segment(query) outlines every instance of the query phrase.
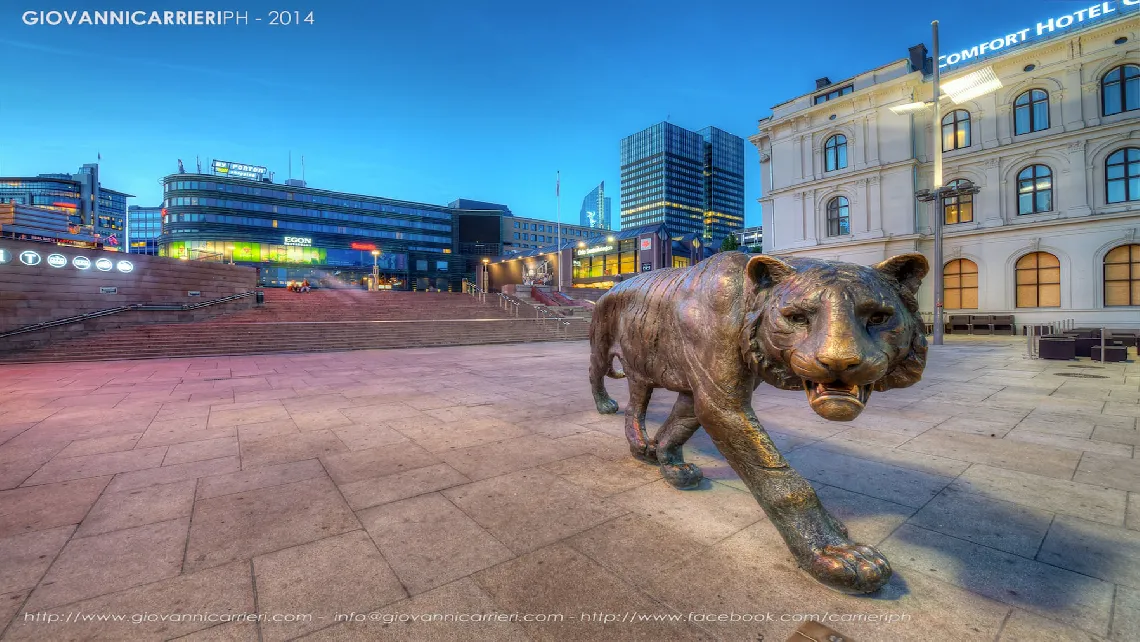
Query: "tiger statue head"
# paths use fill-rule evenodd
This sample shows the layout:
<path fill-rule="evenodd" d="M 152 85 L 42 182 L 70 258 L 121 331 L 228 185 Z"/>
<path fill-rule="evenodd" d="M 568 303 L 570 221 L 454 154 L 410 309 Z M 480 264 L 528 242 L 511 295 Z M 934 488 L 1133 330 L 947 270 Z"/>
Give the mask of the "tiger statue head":
<path fill-rule="evenodd" d="M 922 254 L 903 254 L 869 267 L 850 263 L 794 258 L 785 261 L 766 255 L 754 255 L 747 264 L 745 279 L 751 284 L 750 311 L 742 340 L 743 355 L 754 373 L 769 384 L 784 389 L 804 389 L 811 408 L 822 417 L 835 421 L 849 421 L 861 414 L 873 390 L 882 391 L 910 386 L 920 380 L 925 365 L 927 345 L 915 295 L 929 267 Z"/>

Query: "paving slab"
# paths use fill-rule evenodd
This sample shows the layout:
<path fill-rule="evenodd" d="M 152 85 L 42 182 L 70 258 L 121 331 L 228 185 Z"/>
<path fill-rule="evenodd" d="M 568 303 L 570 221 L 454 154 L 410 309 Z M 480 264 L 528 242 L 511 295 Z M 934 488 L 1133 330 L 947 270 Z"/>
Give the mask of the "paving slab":
<path fill-rule="evenodd" d="M 441 463 L 417 468 L 381 477 L 366 479 L 340 485 L 340 490 L 348 503 L 355 511 L 468 483 L 472 481 L 446 464 Z"/>
<path fill-rule="evenodd" d="M 1115 586 L 1098 579 L 907 524 L 901 527 L 881 545 L 881 551 L 891 560 L 893 566 L 909 567 L 983 596 L 1031 611 L 1098 635 L 1107 635 Z"/>
<path fill-rule="evenodd" d="M 527 552 L 565 538 L 629 511 L 615 504 L 601 501 L 597 497 L 553 474 L 539 469 L 530 469 L 475 482 L 442 491 L 445 496 L 497 539 L 517 553 Z"/>
<path fill-rule="evenodd" d="M 309 542 L 360 528 L 359 523 L 331 481 L 325 477 L 205 499 L 196 501 L 184 568 L 187 572 L 202 569 Z"/>
<path fill-rule="evenodd" d="M 1059 514 L 1053 522 L 1036 558 L 1043 562 L 1135 589 L 1140 588 L 1140 532 L 1120 526 L 1112 526 Z"/>
<path fill-rule="evenodd" d="M 393 571 L 365 532 L 358 530 L 255 557 L 253 563 L 257 592 L 257 611 L 271 619 L 260 624 L 262 639 L 267 641 L 286 640 L 322 628 L 335 621 L 336 615 L 355 611 L 368 612 L 404 598 L 407 594 Z M 312 619 L 290 622 L 275 622 L 270 618 L 279 614 L 309 614 Z"/>
<path fill-rule="evenodd" d="M 83 537 L 190 516 L 193 506 L 196 482 L 192 479 L 168 484 L 149 486 L 137 489 L 104 493 L 90 510 L 76 532 L 76 537 Z"/>
<path fill-rule="evenodd" d="M 27 603 L 26 609 L 30 611 L 57 606 L 114 592 L 178 575 L 182 565 L 182 557 L 185 549 L 189 518 L 179 518 L 173 520 L 110 532 L 71 540 L 60 553 Z"/>
<path fill-rule="evenodd" d="M 1126 491 L 1108 487 L 1062 480 L 984 465 L 974 465 L 953 482 L 954 489 L 1039 509 L 1071 515 L 1108 524 L 1123 524 L 1126 510 Z"/>
<path fill-rule="evenodd" d="M 108 476 L 0 491 L 0 538 L 29 532 L 47 530 L 60 526 L 77 524 L 82 521 L 112 478 Z"/>
<path fill-rule="evenodd" d="M 1054 513 L 976 494 L 962 491 L 959 486 L 949 486 L 908 520 L 910 524 L 1032 559 L 1039 549 L 1054 518 Z"/>
<path fill-rule="evenodd" d="M 74 530 L 74 526 L 63 526 L 57 528 L 14 535 L 0 539 L 0 593 L 6 594 L 25 589 L 34 589 L 59 552 L 70 538 Z"/>
<path fill-rule="evenodd" d="M 419 594 L 512 558 L 514 554 L 491 534 L 439 493 L 431 493 L 363 510 L 357 515 L 410 594 Z"/>

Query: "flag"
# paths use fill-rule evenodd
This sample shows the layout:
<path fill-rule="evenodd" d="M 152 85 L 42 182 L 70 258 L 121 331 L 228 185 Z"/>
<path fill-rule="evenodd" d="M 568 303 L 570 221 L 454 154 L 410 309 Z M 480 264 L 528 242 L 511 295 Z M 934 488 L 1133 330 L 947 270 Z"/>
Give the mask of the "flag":
<path fill-rule="evenodd" d="M 101 161 L 101 153 L 97 153 L 97 161 Z"/>

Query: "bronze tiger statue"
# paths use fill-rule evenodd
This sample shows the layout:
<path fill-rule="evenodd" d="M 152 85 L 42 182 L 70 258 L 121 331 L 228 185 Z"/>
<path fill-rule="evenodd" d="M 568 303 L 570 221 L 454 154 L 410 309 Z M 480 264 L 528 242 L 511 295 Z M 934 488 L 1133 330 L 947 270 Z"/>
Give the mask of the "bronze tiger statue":
<path fill-rule="evenodd" d="M 702 425 L 777 528 L 801 567 L 826 586 L 849 593 L 871 593 L 890 581 L 890 563 L 873 548 L 852 542 L 844 525 L 825 510 L 811 485 L 786 463 L 750 406 L 754 390 L 763 381 L 783 389 L 804 389 L 811 409 L 828 420 L 849 421 L 860 415 L 873 390 L 908 387 L 920 379 L 925 365 L 926 342 L 915 296 L 929 265 L 921 254 L 902 254 L 871 267 L 842 262 L 723 252 L 690 267 L 654 270 L 618 284 L 597 302 L 590 328 L 590 384 L 599 413 L 616 413 L 618 405 L 605 390 L 604 377 L 626 378 L 630 389 L 624 429 L 634 457 L 659 466 L 664 478 L 678 489 L 694 489 L 703 477 L 699 467 L 683 461 L 682 446 Z M 673 409 L 652 440 L 646 435 L 645 414 L 653 389 L 664 388 L 679 393 Z"/>

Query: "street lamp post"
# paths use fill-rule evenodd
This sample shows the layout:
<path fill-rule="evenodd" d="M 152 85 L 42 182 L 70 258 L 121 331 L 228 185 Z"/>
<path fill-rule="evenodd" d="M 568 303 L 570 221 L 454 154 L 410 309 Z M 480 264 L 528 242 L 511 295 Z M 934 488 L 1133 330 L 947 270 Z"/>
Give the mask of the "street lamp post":
<path fill-rule="evenodd" d="M 378 265 L 378 258 L 382 252 L 379 249 L 370 251 L 374 258 L 374 262 L 372 274 L 372 288 L 374 291 L 378 290 L 378 278 L 379 274 Z"/>
<path fill-rule="evenodd" d="M 480 285 L 479 283 L 481 289 L 485 292 L 489 291 L 488 282 L 489 258 L 482 258 L 482 277 Z"/>

